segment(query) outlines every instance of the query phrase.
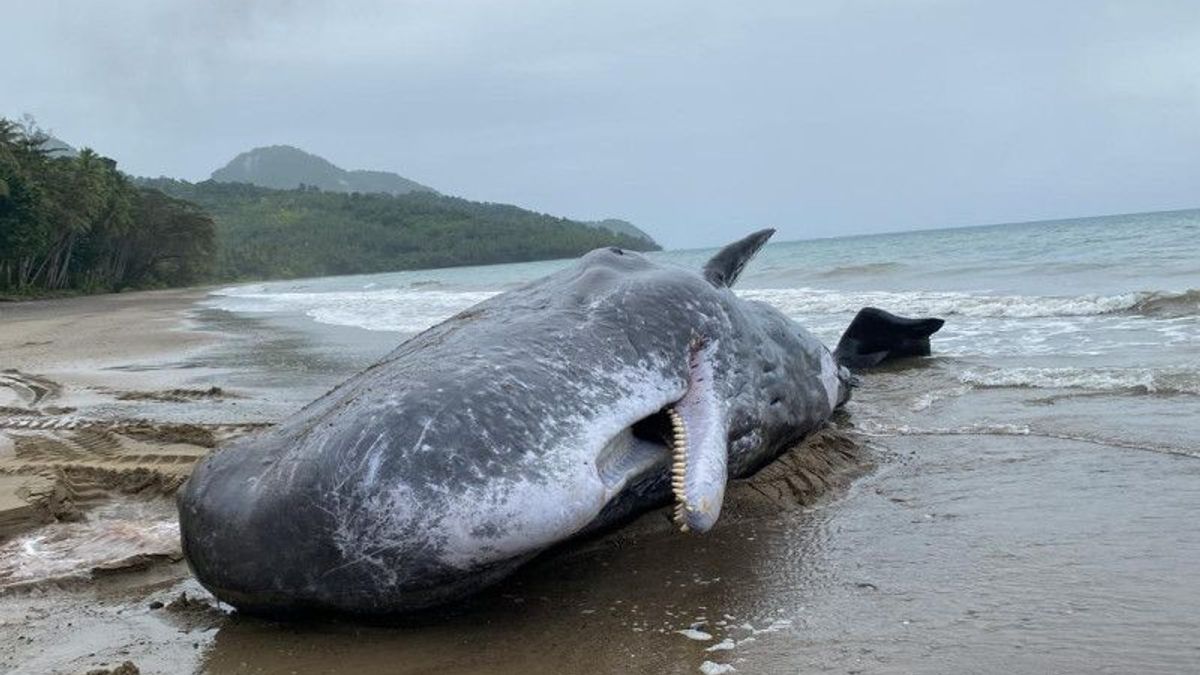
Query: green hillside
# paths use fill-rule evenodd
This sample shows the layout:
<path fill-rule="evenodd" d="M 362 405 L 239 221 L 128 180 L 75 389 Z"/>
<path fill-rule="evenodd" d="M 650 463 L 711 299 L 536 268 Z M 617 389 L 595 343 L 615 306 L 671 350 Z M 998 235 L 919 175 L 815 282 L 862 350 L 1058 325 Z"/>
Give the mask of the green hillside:
<path fill-rule="evenodd" d="M 416 192 L 438 192 L 431 188 L 390 172 L 362 170 L 346 170 L 321 157 L 292 146 L 278 145 L 257 148 L 241 153 L 221 168 L 212 173 L 211 180 L 224 183 L 243 183 L 279 190 L 292 190 L 315 187 L 324 192 L 353 193 L 377 193 L 400 195 Z M 585 225 L 654 242 L 651 237 L 626 220 L 608 219 L 600 221 L 580 221 Z"/>
<path fill-rule="evenodd" d="M 224 279 L 287 278 L 510 262 L 572 257 L 602 246 L 618 246 L 634 250 L 658 250 L 657 244 L 646 239 L 503 204 L 475 202 L 428 192 L 414 192 L 402 195 L 322 192 L 313 188 L 281 191 L 240 183 L 201 182 L 196 184 L 170 179 L 140 180 L 141 185 L 196 204 L 215 218 L 218 246 L 216 277 Z"/>

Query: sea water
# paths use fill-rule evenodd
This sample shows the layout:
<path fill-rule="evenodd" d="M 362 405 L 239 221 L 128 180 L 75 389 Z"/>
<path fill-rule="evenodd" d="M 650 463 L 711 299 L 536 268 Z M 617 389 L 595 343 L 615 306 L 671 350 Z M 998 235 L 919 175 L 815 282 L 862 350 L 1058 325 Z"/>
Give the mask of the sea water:
<path fill-rule="evenodd" d="M 766 245 L 735 286 L 741 297 L 771 304 L 833 344 L 858 308 L 871 305 L 906 316 L 940 316 L 948 321 L 935 340 L 935 351 L 958 384 L 973 388 L 999 387 L 1123 392 L 1127 395 L 1200 395 L 1200 211 L 1182 211 L 775 243 Z M 299 314 L 319 323 L 411 335 L 485 299 L 572 264 L 568 259 L 496 266 L 452 268 L 249 284 L 219 290 L 211 304 L 234 312 Z M 698 270 L 715 251 L 707 249 L 650 253 L 648 257 L 667 264 Z"/>

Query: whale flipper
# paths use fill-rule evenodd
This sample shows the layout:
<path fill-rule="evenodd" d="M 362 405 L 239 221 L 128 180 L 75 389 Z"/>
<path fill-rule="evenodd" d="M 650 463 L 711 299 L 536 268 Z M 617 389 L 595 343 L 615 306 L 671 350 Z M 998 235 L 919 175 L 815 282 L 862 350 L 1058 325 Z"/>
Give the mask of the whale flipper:
<path fill-rule="evenodd" d="M 924 318 L 916 319 L 900 317 L 875 307 L 865 307 L 859 311 L 842 336 L 834 352 L 835 359 L 840 365 L 853 369 L 871 368 L 891 359 L 914 356 L 927 356 L 931 353 L 929 337 L 943 326 L 945 320 L 938 318 Z"/>
<path fill-rule="evenodd" d="M 705 278 L 716 287 L 731 287 L 747 264 L 776 231 L 771 228 L 767 228 L 753 233 L 724 247 L 705 264 L 703 271 Z"/>

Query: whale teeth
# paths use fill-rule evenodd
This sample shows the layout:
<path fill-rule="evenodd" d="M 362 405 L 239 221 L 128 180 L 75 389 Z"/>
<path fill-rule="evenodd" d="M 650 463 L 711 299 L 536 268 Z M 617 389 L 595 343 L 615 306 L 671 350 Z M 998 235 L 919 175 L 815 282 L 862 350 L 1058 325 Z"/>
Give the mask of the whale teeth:
<path fill-rule="evenodd" d="M 689 528 L 686 522 L 684 510 L 682 504 L 676 504 L 673 518 L 674 522 L 680 527 L 683 532 L 689 531 Z"/>
<path fill-rule="evenodd" d="M 687 457 L 688 446 L 686 429 L 681 416 L 675 408 L 668 408 L 667 412 L 672 428 L 672 453 L 673 457 L 672 476 L 672 491 L 676 501 L 674 513 L 674 520 L 683 532 L 688 532 L 689 528 L 686 522 L 686 512 L 692 510 L 687 506 L 686 489 Z"/>

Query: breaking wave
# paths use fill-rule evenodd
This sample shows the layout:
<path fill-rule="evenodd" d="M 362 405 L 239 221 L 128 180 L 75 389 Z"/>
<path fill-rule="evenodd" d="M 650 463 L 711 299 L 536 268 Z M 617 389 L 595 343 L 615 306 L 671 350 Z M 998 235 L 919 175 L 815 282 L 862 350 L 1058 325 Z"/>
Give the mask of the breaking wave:
<path fill-rule="evenodd" d="M 1146 316 L 1166 318 L 1200 315 L 1200 289 L 1192 289 L 1179 293 L 1147 293 L 1130 308 L 1132 312 Z"/>
<path fill-rule="evenodd" d="M 909 292 L 875 291 L 838 291 L 805 288 L 801 289 L 760 289 L 738 291 L 742 297 L 767 302 L 790 314 L 852 313 L 865 306 L 879 306 L 900 314 L 929 314 L 943 316 L 1018 318 L 1089 316 L 1113 314 L 1139 314 L 1160 318 L 1169 318 L 1200 315 L 1200 290 L 1191 290 L 1180 293 L 1154 292 L 1135 292 L 1116 295 L 1050 296 L 989 295 L 960 292 L 913 291 Z"/>
<path fill-rule="evenodd" d="M 467 291 L 376 289 L 357 291 L 316 292 L 268 292 L 261 285 L 229 288 L 214 292 L 216 307 L 234 311 L 271 312 L 288 311 L 299 312 L 319 323 L 356 327 L 375 331 L 418 332 L 430 327 L 469 307 L 496 295 L 494 291 Z"/>
<path fill-rule="evenodd" d="M 878 306 L 898 314 L 982 318 L 1007 318 L 1080 317 L 1111 315 L 1143 316 L 1158 319 L 1200 316 L 1200 289 L 1181 293 L 1137 292 L 1106 296 L 1028 296 L 939 291 L 852 291 L 806 288 L 737 290 L 740 297 L 769 303 L 792 317 L 851 314 L 866 306 Z M 297 311 L 320 323 L 351 326 L 378 331 L 419 332 L 471 306 L 499 294 L 500 290 L 455 290 L 434 284 L 402 288 L 378 288 L 371 285 L 360 289 L 317 292 L 290 290 L 274 291 L 262 284 L 215 290 L 213 304 L 226 310 L 260 312 Z"/>

